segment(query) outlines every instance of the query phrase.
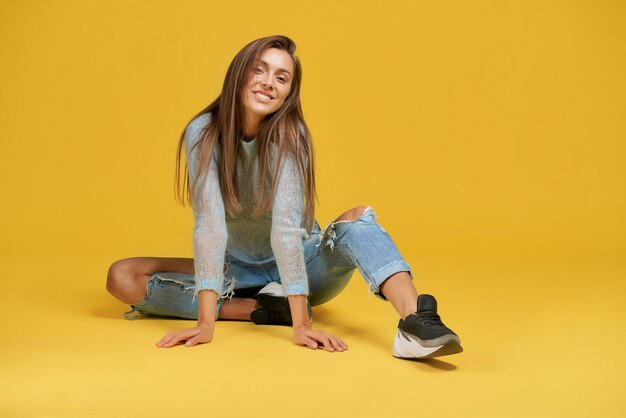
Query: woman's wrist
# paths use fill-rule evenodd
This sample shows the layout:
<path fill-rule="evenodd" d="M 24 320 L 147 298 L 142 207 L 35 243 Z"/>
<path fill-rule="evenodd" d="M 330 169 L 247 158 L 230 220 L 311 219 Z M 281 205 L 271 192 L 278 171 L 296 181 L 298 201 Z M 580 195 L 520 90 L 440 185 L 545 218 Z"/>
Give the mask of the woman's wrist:
<path fill-rule="evenodd" d="M 298 334 L 300 332 L 310 330 L 312 329 L 311 325 L 294 325 L 293 327 L 293 331 L 294 335 Z"/>
<path fill-rule="evenodd" d="M 216 319 L 216 310 L 218 298 L 217 292 L 210 290 L 203 290 L 198 292 L 198 326 L 206 326 L 213 327 L 215 323 Z"/>
<path fill-rule="evenodd" d="M 311 321 L 308 313 L 307 304 L 307 300 L 306 296 L 302 295 L 288 295 L 288 300 L 290 307 L 294 332 L 300 328 L 311 328 Z"/>

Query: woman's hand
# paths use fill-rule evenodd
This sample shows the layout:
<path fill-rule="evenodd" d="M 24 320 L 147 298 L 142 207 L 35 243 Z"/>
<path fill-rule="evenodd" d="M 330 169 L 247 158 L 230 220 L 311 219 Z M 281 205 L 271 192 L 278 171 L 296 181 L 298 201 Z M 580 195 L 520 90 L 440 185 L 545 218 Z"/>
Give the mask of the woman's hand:
<path fill-rule="evenodd" d="M 182 330 L 169 332 L 160 340 L 156 344 L 157 347 L 168 348 L 186 340 L 185 346 L 193 346 L 199 343 L 207 343 L 212 341 L 214 330 L 214 326 L 199 324 L 196 327 Z"/>
<path fill-rule="evenodd" d="M 337 351 L 341 352 L 348 349 L 347 344 L 340 338 L 331 335 L 322 330 L 315 330 L 307 326 L 301 326 L 294 329 L 294 343 L 298 345 L 302 345 L 310 347 L 312 349 L 317 349 L 320 342 L 328 352 L 332 352 Z"/>
<path fill-rule="evenodd" d="M 199 343 L 207 343 L 212 341 L 215 326 L 216 316 L 216 308 L 218 297 L 217 292 L 210 290 L 203 290 L 198 293 L 199 307 L 199 312 L 197 326 L 193 328 L 169 332 L 160 340 L 156 344 L 157 347 L 168 348 L 186 340 L 185 346 L 193 346 Z"/>

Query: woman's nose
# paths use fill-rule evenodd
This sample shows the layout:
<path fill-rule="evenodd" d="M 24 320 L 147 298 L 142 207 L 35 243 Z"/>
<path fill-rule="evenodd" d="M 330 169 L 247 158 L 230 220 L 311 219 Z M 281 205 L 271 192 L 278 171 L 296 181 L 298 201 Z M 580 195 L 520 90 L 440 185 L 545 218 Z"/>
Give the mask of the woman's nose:
<path fill-rule="evenodd" d="M 267 90 L 271 89 L 273 86 L 270 79 L 268 79 L 263 81 L 262 81 L 261 85 Z"/>

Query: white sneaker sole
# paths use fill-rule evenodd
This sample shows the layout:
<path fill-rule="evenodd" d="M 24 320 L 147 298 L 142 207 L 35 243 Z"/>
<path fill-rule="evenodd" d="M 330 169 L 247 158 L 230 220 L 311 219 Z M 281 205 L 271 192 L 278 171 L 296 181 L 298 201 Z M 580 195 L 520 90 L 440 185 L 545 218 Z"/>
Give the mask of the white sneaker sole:
<path fill-rule="evenodd" d="M 424 342 L 411 335 L 405 333 L 398 329 L 395 338 L 393 348 L 393 356 L 397 358 L 406 359 L 414 359 L 429 358 L 453 354 L 459 353 L 463 351 L 458 337 L 452 335 L 445 339 L 446 341 L 441 341 L 440 345 L 429 346 Z"/>

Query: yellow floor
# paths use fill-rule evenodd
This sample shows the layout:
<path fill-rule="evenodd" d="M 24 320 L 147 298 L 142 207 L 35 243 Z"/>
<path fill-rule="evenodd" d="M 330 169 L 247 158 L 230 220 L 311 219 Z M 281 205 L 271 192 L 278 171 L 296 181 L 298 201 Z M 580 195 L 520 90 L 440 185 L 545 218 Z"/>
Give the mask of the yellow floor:
<path fill-rule="evenodd" d="M 624 298 L 626 265 L 612 264 L 502 262 L 498 264 L 459 262 L 454 265 L 421 261 L 414 269 L 419 290 L 437 295 L 444 320 L 461 336 L 465 353 L 421 362 L 402 361 L 391 357 L 391 346 L 397 319 L 390 305 L 376 299 L 368 300 L 367 289 L 358 272 L 344 293 L 314 311 L 317 326 L 343 337 L 350 349 L 342 354 L 314 351 L 291 344 L 289 327 L 264 327 L 244 322 L 219 322 L 214 342 L 196 347 L 154 348 L 154 343 L 168 330 L 191 325 L 193 321 L 152 318 L 125 321 L 122 315 L 127 308 L 105 292 L 104 277 L 110 258 L 95 257 L 76 259 L 4 260 L 2 304 L 3 330 L 0 416 L 9 417 L 267 416 L 390 417 L 402 416 L 509 417 L 622 417 L 626 415 L 623 393 L 624 355 Z"/>

